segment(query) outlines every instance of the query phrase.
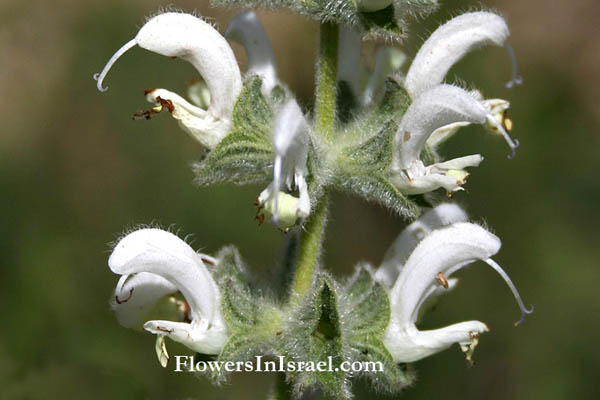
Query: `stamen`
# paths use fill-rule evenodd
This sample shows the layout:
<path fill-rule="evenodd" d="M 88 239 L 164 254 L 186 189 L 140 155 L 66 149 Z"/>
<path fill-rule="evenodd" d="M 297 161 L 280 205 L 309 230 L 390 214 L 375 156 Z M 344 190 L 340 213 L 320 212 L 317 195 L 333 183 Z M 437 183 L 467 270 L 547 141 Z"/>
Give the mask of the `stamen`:
<path fill-rule="evenodd" d="M 533 313 L 534 309 L 533 305 L 531 305 L 531 309 L 529 310 L 525 307 L 517 289 L 508 275 L 495 261 L 490 258 L 484 261 L 498 272 L 507 284 L 512 292 L 517 302 L 522 314 L 521 317 L 514 325 L 517 326 L 524 321 L 525 315 Z"/>
<path fill-rule="evenodd" d="M 511 59 L 512 65 L 512 79 L 505 84 L 506 88 L 512 88 L 515 84 L 518 85 L 522 84 L 523 78 L 518 75 L 518 66 L 516 56 L 513 49 L 508 42 L 504 45 Z"/>
<path fill-rule="evenodd" d="M 119 279 L 116 290 L 115 299 L 116 303 L 120 305 L 130 300 L 131 299 L 133 294 L 134 288 L 130 288 L 129 294 L 126 298 L 122 300 L 119 298 L 119 294 L 121 294 L 123 290 L 125 284 L 129 279 L 132 275 L 124 275 Z"/>
<path fill-rule="evenodd" d="M 511 154 L 508 155 L 508 158 L 511 159 L 516 155 L 516 149 L 519 147 L 520 143 L 517 138 L 513 139 L 500 123 L 496 119 L 492 114 L 488 114 L 487 118 L 489 123 L 502 135 L 509 146 L 511 150 Z"/>
<path fill-rule="evenodd" d="M 104 92 L 108 90 L 108 87 L 103 88 L 102 83 L 107 74 L 112 66 L 117 60 L 121 56 L 127 51 L 136 45 L 137 43 L 135 39 L 132 39 L 120 48 L 109 60 L 105 66 L 101 73 L 97 73 L 93 76 L 97 83 L 97 87 L 99 91 Z"/>
<path fill-rule="evenodd" d="M 200 257 L 202 261 L 206 264 L 213 266 L 215 266 L 217 263 L 218 262 L 216 258 L 210 256 L 205 254 L 201 254 Z"/>

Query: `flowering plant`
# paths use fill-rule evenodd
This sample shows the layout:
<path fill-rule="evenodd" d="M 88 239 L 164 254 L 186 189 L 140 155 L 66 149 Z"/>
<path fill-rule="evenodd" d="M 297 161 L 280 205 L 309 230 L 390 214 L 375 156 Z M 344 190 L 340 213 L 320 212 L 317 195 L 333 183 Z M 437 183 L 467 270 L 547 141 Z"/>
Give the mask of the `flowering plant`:
<path fill-rule="evenodd" d="M 258 354 L 298 362 L 375 362 L 385 367 L 379 372 L 363 372 L 376 389 L 394 393 L 412 382 L 411 363 L 459 343 L 469 361 L 486 324 L 478 321 L 460 322 L 437 330 L 418 330 L 419 312 L 428 300 L 456 287 L 455 272 L 479 259 L 500 273 L 516 298 L 523 317 L 529 313 L 510 278 L 492 258 L 500 250 L 500 239 L 478 224 L 469 222 L 466 213 L 454 203 L 437 201 L 432 192 L 443 189 L 449 196 L 462 189 L 469 175 L 465 168 L 478 166 L 484 159 L 478 154 L 443 161 L 438 148 L 464 125 L 479 124 L 506 140 L 512 158 L 519 143 L 510 136 L 512 121 L 506 117 L 507 100 L 485 99 L 481 93 L 443 82 L 449 69 L 468 52 L 484 45 L 506 46 L 514 62 L 505 20 L 496 13 L 481 11 L 463 14 L 442 25 L 426 40 L 404 75 L 400 69 L 406 57 L 394 46 L 382 46 L 378 51 L 374 69 L 362 80 L 361 40 L 382 37 L 397 42 L 403 39 L 407 22 L 414 15 L 424 16 L 436 6 L 433 0 L 292 1 L 286 0 L 226 0 L 221 3 L 288 8 L 321 21 L 316 100 L 312 113 L 302 109 L 287 86 L 278 78 L 275 54 L 255 12 L 243 11 L 230 22 L 223 35 L 197 15 L 166 11 L 149 19 L 134 38 L 117 51 L 96 79 L 100 91 L 108 72 L 118 58 L 134 46 L 191 63 L 203 78 L 190 87 L 187 99 L 164 88 L 148 89 L 145 98 L 155 106 L 134 116 L 148 119 L 165 109 L 207 152 L 194 168 L 198 185 L 228 182 L 239 184 L 263 182 L 266 186 L 255 202 L 259 224 L 268 218 L 280 231 L 292 236 L 293 247 L 284 263 L 295 267 L 284 302 L 255 290 L 248 270 L 235 247 L 226 247 L 213 256 L 198 253 L 175 234 L 151 227 L 132 231 L 117 242 L 107 264 L 120 277 L 111 303 L 118 320 L 124 327 L 141 327 L 157 336 L 156 350 L 161 366 L 167 366 L 169 359 L 165 338 L 180 342 L 193 351 L 222 361 L 244 361 Z M 331 190 L 351 191 L 413 221 L 390 247 L 380 267 L 360 264 L 351 278 L 340 283 L 319 262 Z M 331 398 L 351 398 L 351 379 L 359 374 L 338 369 L 287 371 L 278 398 L 297 397 L 307 390 L 319 390 Z M 248 71 L 242 75 L 227 39 L 243 44 L 248 58 Z M 210 375 L 217 381 L 227 378 L 223 371 Z M 510 85 L 520 82 L 515 65 Z M 148 317 L 159 309 L 161 320 Z"/>

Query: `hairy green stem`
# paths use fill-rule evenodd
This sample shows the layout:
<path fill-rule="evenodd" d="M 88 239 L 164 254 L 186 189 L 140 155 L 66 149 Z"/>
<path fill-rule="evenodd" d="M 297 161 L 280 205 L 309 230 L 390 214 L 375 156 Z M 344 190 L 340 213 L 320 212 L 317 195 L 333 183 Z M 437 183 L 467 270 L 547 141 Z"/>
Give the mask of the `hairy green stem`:
<path fill-rule="evenodd" d="M 320 38 L 319 57 L 317 77 L 316 100 L 316 125 L 317 133 L 322 137 L 330 139 L 332 138 L 335 119 L 335 114 L 337 83 L 338 40 L 339 32 L 338 25 L 330 22 L 321 25 Z"/>
<path fill-rule="evenodd" d="M 325 194 L 311 215 L 304 228 L 305 230 L 300 240 L 300 244 L 297 262 L 298 267 L 296 273 L 294 281 L 294 290 L 298 295 L 303 296 L 309 289 L 312 283 L 318 262 L 325 226 L 328 202 L 328 196 Z"/>
<path fill-rule="evenodd" d="M 319 57 L 317 77 L 316 98 L 315 110 L 316 114 L 316 129 L 319 136 L 325 139 L 332 139 L 334 130 L 336 106 L 337 80 L 338 24 L 325 23 L 321 25 Z M 295 293 L 300 296 L 305 295 L 312 283 L 317 267 L 325 228 L 328 203 L 328 196 L 326 190 L 304 227 L 304 231 L 300 239 L 297 263 L 297 268 L 293 286 Z"/>

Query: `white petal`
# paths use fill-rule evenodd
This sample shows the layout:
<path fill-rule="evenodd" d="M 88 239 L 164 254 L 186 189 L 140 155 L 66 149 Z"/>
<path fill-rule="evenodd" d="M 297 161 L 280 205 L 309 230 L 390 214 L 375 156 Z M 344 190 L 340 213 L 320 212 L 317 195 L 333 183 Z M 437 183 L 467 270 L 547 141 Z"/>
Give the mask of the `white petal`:
<path fill-rule="evenodd" d="M 503 18 L 490 12 L 474 12 L 461 15 L 452 19 L 437 29 L 420 48 L 407 74 L 405 85 L 410 97 L 415 98 L 429 88 L 441 83 L 451 67 L 467 53 L 480 47 L 491 44 L 503 46 L 509 34 L 508 28 Z"/>
<path fill-rule="evenodd" d="M 461 268 L 476 260 L 487 260 L 500 249 L 501 243 L 497 237 L 478 225 L 469 223 L 455 223 L 455 224 L 441 228 L 433 232 L 423 239 L 415 249 L 407 261 L 392 289 L 390 296 L 392 312 L 392 321 L 399 326 L 406 326 L 415 322 L 419 308 L 423 302 L 439 285 L 437 281 L 437 276 L 440 272 L 447 278 Z"/>
<path fill-rule="evenodd" d="M 273 142 L 275 151 L 273 181 L 267 189 L 259 196 L 259 203 L 263 203 L 272 198 L 274 202 L 274 210 L 273 214 L 275 224 L 279 223 L 279 198 L 278 193 L 286 184 L 295 183 L 293 190 L 297 187 L 300 191 L 300 213 L 305 214 L 310 210 L 310 204 L 308 200 L 308 193 L 305 180 L 309 141 L 308 132 L 308 124 L 296 100 L 292 98 L 285 103 L 275 118 Z"/>
<path fill-rule="evenodd" d="M 202 320 L 221 324 L 222 318 L 220 309 L 218 288 L 211 275 L 202 261 L 201 256 L 194 251 L 189 245 L 172 233 L 158 229 L 142 229 L 131 233 L 119 241 L 109 259 L 108 263 L 111 270 L 117 274 L 128 275 L 144 272 L 149 272 L 163 277 L 175 285 L 181 292 L 190 306 L 192 320 Z"/>
<path fill-rule="evenodd" d="M 440 329 L 420 331 L 413 325 L 404 328 L 396 329 L 391 326 L 386 332 L 384 343 L 394 359 L 396 363 L 414 362 L 439 352 L 451 346 L 452 344 L 457 343 L 463 347 L 472 345 L 476 342 L 479 335 L 489 330 L 484 323 L 477 321 L 468 321 L 451 325 Z"/>
<path fill-rule="evenodd" d="M 123 275 L 115 290 L 114 298 L 111 305 L 118 321 L 121 325 L 128 328 L 132 328 L 140 326 L 144 319 L 157 303 L 161 299 L 168 295 L 176 293 L 178 290 L 174 284 L 159 275 L 147 272 L 143 272 L 132 275 Z"/>
<path fill-rule="evenodd" d="M 262 85 L 263 93 L 267 96 L 278 83 L 277 76 L 277 72 L 275 55 L 268 37 L 255 12 L 251 11 L 245 11 L 236 15 L 229 23 L 226 29 L 225 37 L 235 42 L 244 46 L 248 62 L 248 73 L 261 76 L 263 80 Z"/>
<path fill-rule="evenodd" d="M 219 354 L 228 339 L 228 333 L 224 326 L 220 325 L 206 326 L 203 324 L 197 324 L 195 320 L 191 324 L 176 322 L 156 320 L 144 323 L 144 329 L 154 334 L 163 335 L 173 340 L 183 344 L 187 347 L 202 354 Z"/>
<path fill-rule="evenodd" d="M 433 170 L 441 170 L 439 171 L 448 170 L 462 170 L 469 167 L 478 167 L 484 158 L 481 155 L 477 154 L 476 155 L 472 155 L 460 157 L 443 162 L 437 163 L 432 165 L 431 168 Z"/>
<path fill-rule="evenodd" d="M 443 203 L 428 211 L 404 229 L 388 249 L 380 266 L 375 275 L 375 279 L 381 282 L 388 282 L 387 286 L 391 286 L 396 279 L 406 261 L 419 242 L 434 230 L 447 225 L 457 222 L 464 222 L 468 220 L 468 216 L 458 205 L 450 203 Z"/>
<path fill-rule="evenodd" d="M 401 172 L 402 173 L 393 174 L 390 178 L 390 182 L 396 186 L 401 193 L 410 195 L 426 193 L 436 190 L 440 188 L 445 188 L 446 192 L 450 193 L 462 190 L 464 189 L 460 186 L 465 183 L 461 180 L 449 175 L 437 173 L 429 173 L 424 175 L 408 178 L 405 173 Z"/>
<path fill-rule="evenodd" d="M 425 143 L 431 134 L 438 128 L 457 122 L 469 122 L 482 124 L 487 121 L 488 113 L 485 107 L 468 92 L 461 88 L 450 85 L 438 85 L 419 95 L 409 107 L 402 119 L 395 137 L 395 145 L 398 150 L 395 156 L 394 164 L 396 169 L 408 169 L 414 161 L 418 159 Z"/>
<path fill-rule="evenodd" d="M 216 118 L 230 119 L 233 108 L 242 86 L 240 71 L 232 51 L 226 40 L 211 25 L 192 15 L 181 13 L 170 12 L 158 15 L 152 18 L 141 28 L 136 37 L 121 48 L 109 61 L 97 78 L 98 86 L 102 91 L 102 82 L 111 67 L 121 55 L 137 44 L 140 47 L 165 56 L 180 58 L 191 63 L 198 71 L 206 83 L 211 94 L 211 102 L 208 112 Z"/>
<path fill-rule="evenodd" d="M 177 94 L 164 89 L 155 89 L 147 92 L 147 100 L 157 105 L 162 106 L 165 102 L 170 102 L 167 107 L 170 114 L 173 118 L 177 120 L 181 128 L 206 148 L 211 149 L 215 147 L 220 141 L 225 136 L 229 133 L 231 126 L 231 120 L 217 118 L 205 110 L 192 104 Z M 147 112 L 141 114 L 143 117 Z"/>
<path fill-rule="evenodd" d="M 440 146 L 444 142 L 455 134 L 459 128 L 467 126 L 471 124 L 470 122 L 455 122 L 439 128 L 434 131 L 427 140 L 426 142 L 430 147 L 436 148 Z"/>
<path fill-rule="evenodd" d="M 378 97 L 382 92 L 382 89 L 387 78 L 392 74 L 401 68 L 406 59 L 406 55 L 402 51 L 390 46 L 379 47 L 376 53 L 376 57 L 375 66 L 364 92 L 363 99 L 363 105 L 368 105 L 373 101 L 377 101 Z"/>

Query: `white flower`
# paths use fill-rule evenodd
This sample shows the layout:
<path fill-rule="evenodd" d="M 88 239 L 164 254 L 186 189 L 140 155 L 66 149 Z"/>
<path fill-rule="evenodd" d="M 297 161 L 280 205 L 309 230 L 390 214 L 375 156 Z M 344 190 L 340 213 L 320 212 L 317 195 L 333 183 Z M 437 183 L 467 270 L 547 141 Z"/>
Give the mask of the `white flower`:
<path fill-rule="evenodd" d="M 136 45 L 147 50 L 166 56 L 180 58 L 191 63 L 199 72 L 210 92 L 210 104 L 207 110 L 195 106 L 176 94 L 164 89 L 158 89 L 145 91 L 149 102 L 155 103 L 157 107 L 143 114 L 147 118 L 166 107 L 173 117 L 180 123 L 181 127 L 205 147 L 212 148 L 228 133 L 231 127 L 231 117 L 233 108 L 242 86 L 240 71 L 232 51 L 226 40 L 209 24 L 199 18 L 189 14 L 169 12 L 158 15 L 150 19 L 139 31 L 135 38 L 128 42 L 115 53 L 108 62 L 101 73 L 96 76 L 98 90 L 105 91 L 101 84 L 111 67 L 121 55 Z"/>
<path fill-rule="evenodd" d="M 262 191 L 257 201 L 259 209 L 264 209 L 272 215 L 274 224 L 285 230 L 295 224 L 297 220 L 306 218 L 310 212 L 310 200 L 306 181 L 309 140 L 308 132 L 309 126 L 296 100 L 291 98 L 280 109 L 275 119 L 273 133 L 273 142 L 275 153 L 273 172 L 273 180 L 267 188 Z M 299 198 L 281 192 L 284 188 L 290 191 L 298 190 Z"/>
<path fill-rule="evenodd" d="M 228 338 L 228 331 L 221 313 L 219 289 L 205 265 L 203 259 L 214 264 L 215 260 L 197 253 L 186 243 L 173 234 L 159 229 L 142 229 L 129 234 L 118 242 L 109 258 L 108 265 L 113 272 L 122 276 L 115 290 L 114 310 L 120 323 L 127 327 L 134 327 L 160 299 L 179 290 L 189 306 L 184 319 L 190 318 L 188 322 L 180 322 L 153 320 L 144 323 L 144 329 L 159 336 L 157 340 L 157 351 L 164 367 L 168 358 L 164 344 L 165 336 L 203 354 L 218 354 Z"/>
<path fill-rule="evenodd" d="M 504 19 L 496 14 L 488 12 L 473 12 L 457 16 L 438 28 L 421 47 L 416 55 L 406 76 L 405 87 L 412 98 L 416 98 L 422 93 L 442 82 L 450 68 L 466 54 L 471 51 L 486 45 L 493 44 L 500 46 L 508 46 L 507 41 L 509 31 Z M 512 50 L 508 50 L 511 57 L 515 60 Z M 512 80 L 518 80 L 515 71 L 515 75 Z"/>
<path fill-rule="evenodd" d="M 484 323 L 477 321 L 460 322 L 440 329 L 420 331 L 415 325 L 420 307 L 433 294 L 439 292 L 440 287 L 449 287 L 448 278 L 457 271 L 475 261 L 482 260 L 496 270 L 508 284 L 520 307 L 522 314 L 521 322 L 526 314 L 534 312 L 525 308 L 514 285 L 506 273 L 490 257 L 497 253 L 501 245 L 500 239 L 476 224 L 460 222 L 433 231 L 418 244 L 406 262 L 390 292 L 391 316 L 390 323 L 386 331 L 384 342 L 396 362 L 413 362 L 441 351 L 458 342 L 469 360 L 480 334 L 489 330 Z"/>
<path fill-rule="evenodd" d="M 420 242 L 435 229 L 458 222 L 465 222 L 469 219 L 467 215 L 458 205 L 450 203 L 442 203 L 424 214 L 404 229 L 389 248 L 386 253 L 382 262 L 375 274 L 374 279 L 388 287 L 392 286 L 410 255 Z"/>
<path fill-rule="evenodd" d="M 506 47 L 513 62 L 513 79 L 507 84 L 508 88 L 515 83 L 521 83 L 521 78 L 517 76 L 517 68 L 515 55 L 507 41 L 509 30 L 503 18 L 496 14 L 488 12 L 473 12 L 461 15 L 452 19 L 437 29 L 422 45 L 414 59 L 406 76 L 405 87 L 412 98 L 416 99 L 428 90 L 442 83 L 450 68 L 467 53 L 480 47 L 491 44 Z M 489 110 L 486 120 L 486 127 L 503 137 L 511 149 L 509 159 L 513 157 L 519 144 L 517 140 L 510 137 L 509 133 L 512 126 L 504 124 L 506 110 L 509 103 L 503 100 L 492 100 L 484 101 L 479 92 L 474 92 L 473 96 L 480 99 L 484 107 Z M 468 125 L 474 121 L 456 121 L 448 125 L 439 127 L 427 142 L 430 146 L 435 147 L 452 135 L 461 127 Z M 505 107 L 501 110 L 490 103 L 494 101 L 502 101 Z"/>
<path fill-rule="evenodd" d="M 402 118 L 395 136 L 395 151 L 393 160 L 391 181 L 405 194 L 414 194 L 425 193 L 443 187 L 449 193 L 460 190 L 465 182 L 468 175 L 464 168 L 478 166 L 483 159 L 482 155 L 474 155 L 458 158 L 448 161 L 425 166 L 420 159 L 420 154 L 427 140 L 434 131 L 442 127 L 458 122 L 465 122 L 482 124 L 494 118 L 480 102 L 463 89 L 454 86 L 441 84 L 427 90 L 414 100 Z"/>
<path fill-rule="evenodd" d="M 255 12 L 251 11 L 245 11 L 236 15 L 229 23 L 226 29 L 225 37 L 235 42 L 244 46 L 248 62 L 248 74 L 261 76 L 262 80 L 262 90 L 264 95 L 268 96 L 273 88 L 279 83 L 277 76 L 277 70 L 275 56 L 269 39 Z"/>

